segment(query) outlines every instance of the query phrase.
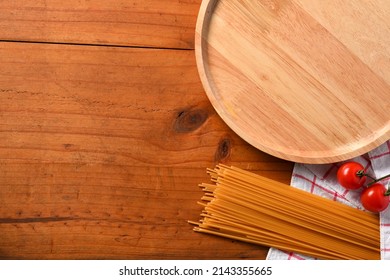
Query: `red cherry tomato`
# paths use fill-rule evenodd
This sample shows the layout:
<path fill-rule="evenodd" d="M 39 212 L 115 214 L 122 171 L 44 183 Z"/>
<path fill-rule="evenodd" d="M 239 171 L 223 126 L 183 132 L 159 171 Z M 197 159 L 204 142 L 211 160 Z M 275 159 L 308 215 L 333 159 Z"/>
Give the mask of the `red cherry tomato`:
<path fill-rule="evenodd" d="M 363 186 L 366 180 L 366 176 L 362 175 L 364 171 L 364 167 L 360 164 L 356 162 L 346 162 L 338 169 L 337 174 L 337 179 L 341 186 L 345 188 L 350 190 L 354 190 L 358 189 Z"/>
<path fill-rule="evenodd" d="M 378 183 L 376 183 L 362 191 L 360 199 L 363 206 L 366 210 L 373 212 L 380 212 L 385 210 L 388 206 L 390 202 L 390 196 L 388 195 L 386 187 L 382 184 Z"/>

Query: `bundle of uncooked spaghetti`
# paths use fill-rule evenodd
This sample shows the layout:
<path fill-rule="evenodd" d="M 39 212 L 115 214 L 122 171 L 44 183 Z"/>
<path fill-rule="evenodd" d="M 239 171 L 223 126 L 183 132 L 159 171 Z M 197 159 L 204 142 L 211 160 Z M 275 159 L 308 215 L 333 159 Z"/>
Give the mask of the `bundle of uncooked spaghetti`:
<path fill-rule="evenodd" d="M 342 204 L 258 175 L 238 168 L 218 164 L 215 169 L 207 169 L 211 177 L 211 184 L 200 184 L 205 193 L 200 203 L 204 208 L 199 222 L 189 222 L 195 225 L 194 231 L 211 234 L 303 254 L 321 259 L 380 259 L 380 243 L 379 220 L 377 215 L 347 206 Z"/>

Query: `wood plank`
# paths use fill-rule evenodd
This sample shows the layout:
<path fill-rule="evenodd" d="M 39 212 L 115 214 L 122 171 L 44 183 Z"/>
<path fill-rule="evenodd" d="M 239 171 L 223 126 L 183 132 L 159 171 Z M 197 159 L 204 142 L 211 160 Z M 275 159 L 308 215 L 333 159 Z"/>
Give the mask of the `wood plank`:
<path fill-rule="evenodd" d="M 221 162 L 238 166 L 286 183 L 290 180 L 292 164 L 262 153 L 245 143 L 223 123 L 210 104 L 204 92 L 197 73 L 193 51 L 188 51 L 14 43 L 0 43 L 0 258 L 5 259 L 232 259 L 240 258 L 259 259 L 265 258 L 266 248 L 195 233 L 186 220 L 197 220 L 202 209 L 197 203 L 202 194 L 197 185 L 209 180 L 205 169 Z"/>
<path fill-rule="evenodd" d="M 67 1 L 53 0 L 24 0 L 22 1 L 0 1 L 0 40 L 28 41 L 73 43 L 159 47 L 166 48 L 178 48 L 193 49 L 194 33 L 196 18 L 201 0 L 133 0 L 127 1 L 105 0 L 71 0 Z"/>

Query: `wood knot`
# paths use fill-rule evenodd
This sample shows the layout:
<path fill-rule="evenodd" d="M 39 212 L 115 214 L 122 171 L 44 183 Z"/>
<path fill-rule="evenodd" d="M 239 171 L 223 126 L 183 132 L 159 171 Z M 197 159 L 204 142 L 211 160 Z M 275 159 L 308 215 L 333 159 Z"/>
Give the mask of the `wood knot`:
<path fill-rule="evenodd" d="M 230 156 L 232 144 L 232 141 L 228 138 L 224 138 L 219 142 L 215 155 L 215 161 L 218 162 L 222 162 L 227 160 Z"/>
<path fill-rule="evenodd" d="M 175 120 L 174 126 L 174 130 L 177 132 L 181 133 L 185 133 L 193 131 L 200 127 L 207 119 L 208 117 L 208 113 L 206 110 L 200 109 L 193 109 L 195 110 L 190 110 L 186 111 L 184 110 L 179 112 Z"/>
<path fill-rule="evenodd" d="M 68 150 L 69 149 L 71 149 L 75 146 L 72 144 L 67 143 L 63 144 L 63 147 Z"/>

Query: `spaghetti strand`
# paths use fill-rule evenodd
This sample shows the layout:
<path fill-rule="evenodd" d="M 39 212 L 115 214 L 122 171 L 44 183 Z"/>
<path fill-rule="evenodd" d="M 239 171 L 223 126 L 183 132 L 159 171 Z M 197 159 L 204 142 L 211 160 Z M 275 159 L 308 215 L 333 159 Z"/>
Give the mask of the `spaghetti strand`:
<path fill-rule="evenodd" d="M 199 222 L 190 222 L 194 227 L 194 231 L 223 237 L 299 253 L 322 259 L 380 259 L 379 221 L 378 216 L 292 187 L 241 169 L 220 164 L 213 169 L 206 169 L 211 179 L 211 183 L 205 183 L 198 185 L 203 189 L 204 195 L 199 203 L 204 208 Z"/>

